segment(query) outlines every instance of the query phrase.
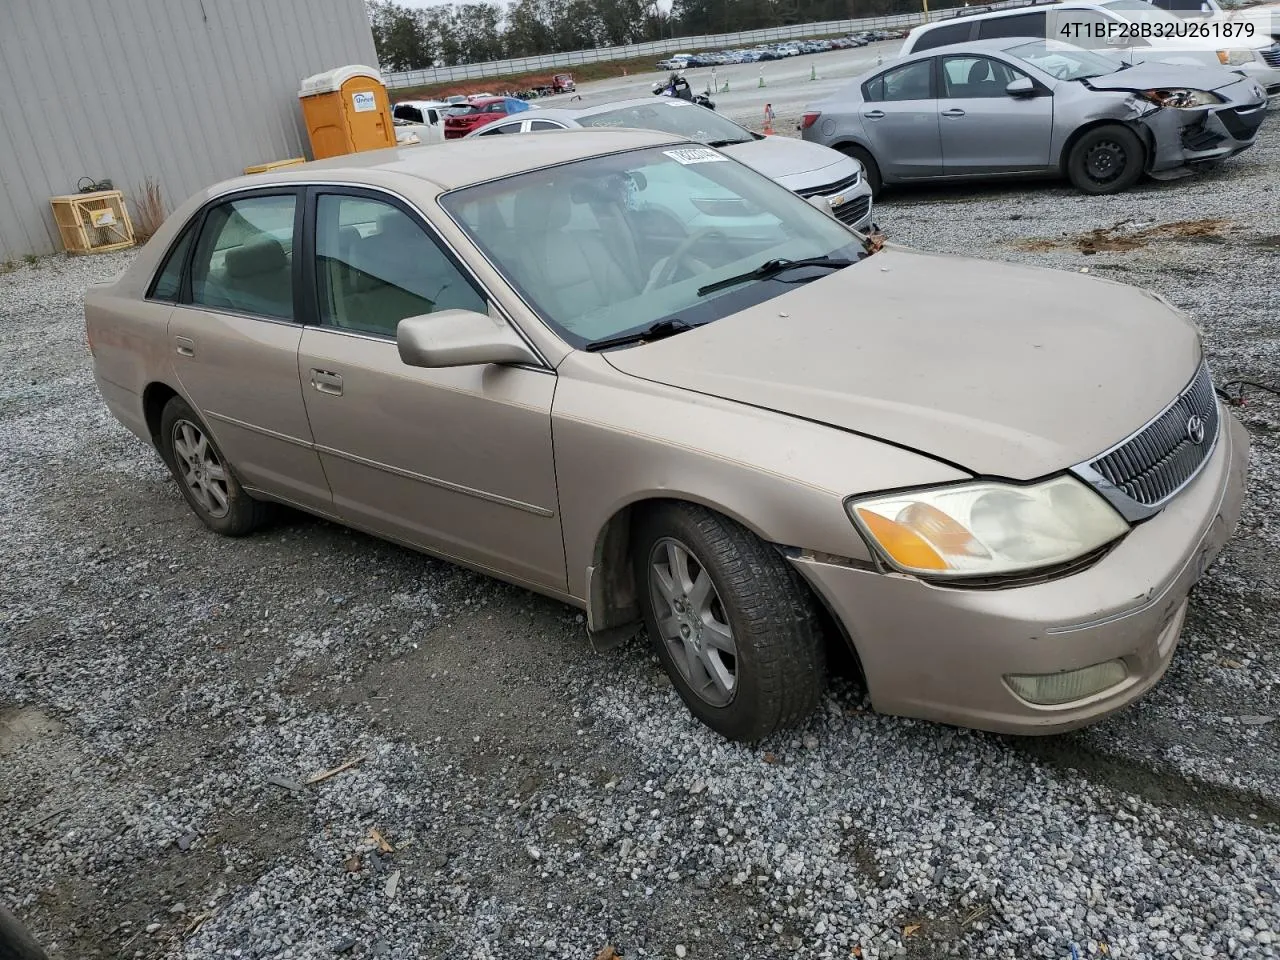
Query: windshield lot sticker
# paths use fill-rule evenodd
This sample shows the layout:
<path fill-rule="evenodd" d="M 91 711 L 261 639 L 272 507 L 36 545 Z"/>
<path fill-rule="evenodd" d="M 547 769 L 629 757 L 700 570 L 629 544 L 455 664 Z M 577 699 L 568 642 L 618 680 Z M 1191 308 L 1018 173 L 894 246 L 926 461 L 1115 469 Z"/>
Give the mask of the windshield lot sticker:
<path fill-rule="evenodd" d="M 725 161 L 729 159 L 708 148 L 686 148 L 682 149 L 664 151 L 665 155 L 675 160 L 682 165 L 687 165 L 705 162 L 718 162 Z"/>

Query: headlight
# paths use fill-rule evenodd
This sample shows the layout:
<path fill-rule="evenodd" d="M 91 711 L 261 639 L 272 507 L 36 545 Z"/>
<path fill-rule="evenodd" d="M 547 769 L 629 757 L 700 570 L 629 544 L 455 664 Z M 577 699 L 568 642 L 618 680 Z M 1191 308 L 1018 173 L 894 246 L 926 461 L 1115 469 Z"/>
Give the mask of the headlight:
<path fill-rule="evenodd" d="M 1140 94 L 1144 99 L 1163 107 L 1186 108 L 1207 106 L 1221 104 L 1225 102 L 1221 97 L 1211 92 L 1191 89 L 1175 88 L 1168 89 L 1155 89 L 1144 91 Z"/>
<path fill-rule="evenodd" d="M 1254 51 L 1249 49 L 1243 49 L 1241 50 L 1221 50 L 1217 51 L 1217 56 L 1221 64 L 1226 65 L 1241 65 L 1254 62 L 1255 58 Z"/>
<path fill-rule="evenodd" d="M 846 505 L 854 522 L 892 565 L 903 571 L 938 577 L 985 576 L 1017 572 L 1068 562 L 1121 537 L 1129 527 L 1122 517 L 1097 494 L 1072 476 L 1063 476 L 1027 487 L 986 481 L 851 500 Z"/>

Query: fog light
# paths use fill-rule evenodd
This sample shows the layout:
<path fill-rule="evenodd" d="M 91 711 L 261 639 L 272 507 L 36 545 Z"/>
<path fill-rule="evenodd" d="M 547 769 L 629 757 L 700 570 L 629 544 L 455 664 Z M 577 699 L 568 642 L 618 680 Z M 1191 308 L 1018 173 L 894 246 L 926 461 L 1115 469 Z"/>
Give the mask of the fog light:
<path fill-rule="evenodd" d="M 1052 674 L 1028 675 L 1005 675 L 1006 682 L 1017 695 L 1032 703 L 1044 705 L 1057 705 L 1086 698 L 1121 683 L 1126 677 L 1127 672 L 1123 661 L 1117 659 L 1075 670 Z"/>

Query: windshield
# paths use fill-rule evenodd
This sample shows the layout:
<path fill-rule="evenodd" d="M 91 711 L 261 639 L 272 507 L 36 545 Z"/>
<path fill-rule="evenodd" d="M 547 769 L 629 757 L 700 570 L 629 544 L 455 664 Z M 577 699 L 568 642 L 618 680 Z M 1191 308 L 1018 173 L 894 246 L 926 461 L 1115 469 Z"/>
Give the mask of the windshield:
<path fill-rule="evenodd" d="M 655 130 L 702 142 L 723 145 L 754 140 L 753 135 L 746 129 L 713 111 L 684 100 L 664 98 L 653 102 L 617 108 L 577 117 L 577 122 L 586 127 L 625 127 Z"/>
<path fill-rule="evenodd" d="M 559 335 L 576 347 L 674 317 L 692 326 L 710 322 L 791 290 L 793 284 L 831 273 L 830 269 L 798 268 L 776 278 L 749 279 L 720 290 L 698 293 L 709 285 L 755 269 L 770 260 L 827 257 L 855 260 L 866 255 L 860 240 L 845 227 L 778 184 L 709 148 L 674 145 L 591 158 L 454 191 L 442 198 L 442 205 L 515 289 Z"/>
<path fill-rule="evenodd" d="M 1035 41 L 1007 49 L 1007 53 L 1059 79 L 1066 80 L 1080 80 L 1115 73 L 1120 68 L 1114 61 L 1078 48 L 1055 42 L 1051 44 L 1045 41 Z"/>

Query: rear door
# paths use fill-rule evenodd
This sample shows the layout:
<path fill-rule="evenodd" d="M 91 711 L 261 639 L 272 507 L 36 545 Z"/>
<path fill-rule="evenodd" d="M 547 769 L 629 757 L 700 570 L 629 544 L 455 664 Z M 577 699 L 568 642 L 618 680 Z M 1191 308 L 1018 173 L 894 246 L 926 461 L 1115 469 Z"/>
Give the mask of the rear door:
<path fill-rule="evenodd" d="M 940 89 L 939 112 L 944 175 L 995 174 L 1043 170 L 1050 165 L 1053 113 L 1053 99 L 1048 90 L 1037 85 L 1037 96 L 1011 97 L 1005 89 L 1015 79 L 1030 77 L 999 59 L 971 54 L 957 54 L 938 57 Z"/>
<path fill-rule="evenodd" d="M 911 179 L 941 175 L 942 169 L 942 154 L 933 58 L 926 58 L 887 70 L 863 84 L 863 101 L 860 111 L 863 126 L 882 174 L 897 179 Z"/>
<path fill-rule="evenodd" d="M 329 513 L 332 499 L 315 450 L 298 376 L 300 265 L 295 257 L 300 227 L 300 191 L 270 188 L 236 194 L 210 206 L 204 213 L 178 299 L 167 326 L 177 383 L 204 421 L 244 484 L 312 509 Z"/>

